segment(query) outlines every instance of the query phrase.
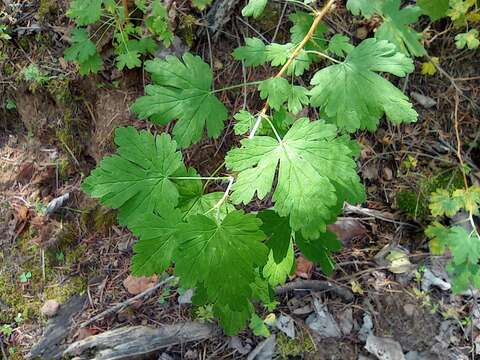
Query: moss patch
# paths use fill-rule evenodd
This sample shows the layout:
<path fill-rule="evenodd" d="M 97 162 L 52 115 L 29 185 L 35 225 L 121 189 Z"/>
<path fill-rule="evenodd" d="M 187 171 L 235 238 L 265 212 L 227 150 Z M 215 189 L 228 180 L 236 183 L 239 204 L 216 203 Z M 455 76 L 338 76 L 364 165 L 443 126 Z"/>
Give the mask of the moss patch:
<path fill-rule="evenodd" d="M 97 204 L 96 204 L 91 207 L 87 208 L 82 214 L 81 219 L 81 223 L 85 228 L 87 230 L 105 233 L 116 223 L 117 219 L 117 215 L 115 211 L 102 206 Z"/>
<path fill-rule="evenodd" d="M 40 5 L 38 11 L 39 18 L 41 21 L 45 20 L 48 16 L 53 15 L 57 12 L 58 8 L 57 2 L 53 0 L 40 0 Z"/>
<path fill-rule="evenodd" d="M 304 355 L 308 353 L 315 353 L 315 346 L 313 342 L 309 336 L 304 332 L 299 332 L 296 338 L 292 339 L 288 338 L 285 334 L 281 333 L 277 334 L 277 345 L 278 353 L 281 359 L 287 359 Z"/>
<path fill-rule="evenodd" d="M 425 177 L 419 180 L 417 179 L 412 179 L 412 184 L 418 184 L 415 190 L 403 190 L 398 192 L 395 197 L 395 201 L 397 208 L 401 210 L 411 217 L 420 221 L 424 221 L 429 215 L 429 203 L 431 193 L 439 189 L 446 189 L 451 191 L 458 189 L 463 188 L 463 179 L 460 171 L 456 170 L 450 171 L 446 171 L 438 175 L 429 177 Z"/>

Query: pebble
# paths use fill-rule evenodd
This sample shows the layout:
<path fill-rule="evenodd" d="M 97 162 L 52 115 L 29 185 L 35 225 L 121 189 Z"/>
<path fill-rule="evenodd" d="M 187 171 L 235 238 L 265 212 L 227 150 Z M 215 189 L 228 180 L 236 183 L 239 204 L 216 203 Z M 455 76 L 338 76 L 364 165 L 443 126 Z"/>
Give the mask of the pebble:
<path fill-rule="evenodd" d="M 41 313 L 45 316 L 50 317 L 52 317 L 56 315 L 60 306 L 60 304 L 55 300 L 47 300 L 43 305 L 41 309 Z"/>

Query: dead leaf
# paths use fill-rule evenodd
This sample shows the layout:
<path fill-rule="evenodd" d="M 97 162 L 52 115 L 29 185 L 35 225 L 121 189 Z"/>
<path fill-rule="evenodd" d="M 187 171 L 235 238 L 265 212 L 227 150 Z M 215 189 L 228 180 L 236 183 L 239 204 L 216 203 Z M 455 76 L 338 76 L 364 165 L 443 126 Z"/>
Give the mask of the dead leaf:
<path fill-rule="evenodd" d="M 351 286 L 352 292 L 358 294 L 362 295 L 364 292 L 364 291 L 359 282 L 355 280 L 351 280 L 350 284 Z"/>
<path fill-rule="evenodd" d="M 150 288 L 154 287 L 158 280 L 158 276 L 154 275 L 149 277 L 141 276 L 143 277 L 135 277 L 130 275 L 123 281 L 123 285 L 130 294 L 135 295 L 139 294 Z"/>
<path fill-rule="evenodd" d="M 21 167 L 16 177 L 17 181 L 24 182 L 28 182 L 32 177 L 35 170 L 35 164 L 32 162 L 25 162 Z"/>
<path fill-rule="evenodd" d="M 296 272 L 295 272 L 298 277 L 306 279 L 310 279 L 311 277 L 314 265 L 313 263 L 302 256 L 299 256 L 296 260 Z"/>
<path fill-rule="evenodd" d="M 27 221 L 31 216 L 31 212 L 30 212 L 28 207 L 24 206 L 18 206 L 20 207 L 16 208 L 17 212 L 17 217 L 19 221 Z"/>
<path fill-rule="evenodd" d="M 91 328 L 80 328 L 76 333 L 75 335 L 76 341 L 79 341 L 84 339 L 90 336 L 98 334 L 98 330 Z"/>
<path fill-rule="evenodd" d="M 328 225 L 327 229 L 332 232 L 336 234 L 339 240 L 346 246 L 350 245 L 353 238 L 363 237 L 367 232 L 365 226 L 359 221 L 355 219 L 347 218 L 339 218 L 334 224 Z"/>

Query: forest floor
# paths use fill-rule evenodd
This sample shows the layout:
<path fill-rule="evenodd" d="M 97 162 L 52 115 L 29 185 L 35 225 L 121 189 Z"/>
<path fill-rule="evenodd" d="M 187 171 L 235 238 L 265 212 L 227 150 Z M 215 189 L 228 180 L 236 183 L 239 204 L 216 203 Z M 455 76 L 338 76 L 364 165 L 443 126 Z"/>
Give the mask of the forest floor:
<path fill-rule="evenodd" d="M 0 352 L 8 359 L 23 359 L 43 337 L 49 320 L 44 306 L 47 300 L 55 300 L 61 307 L 77 294 L 86 300 L 75 314 L 58 348 L 89 336 L 126 326 L 141 325 L 156 327 L 192 320 L 208 321 L 209 316 L 193 308 L 179 293 L 174 283 L 170 283 L 132 304 L 81 327 L 89 319 L 155 285 L 157 278 L 138 280 L 129 278 L 134 235 L 116 223 L 116 213 L 101 206 L 80 190 L 81 182 L 104 155 L 113 152 L 112 136 L 115 128 L 126 124 L 156 130 L 155 126 L 136 119 L 129 109 L 147 81 L 142 70 L 117 71 L 111 63 L 97 76 L 79 77 L 74 65 L 62 59 L 71 23 L 65 15 L 68 4 L 66 0 L 8 1 L 16 11 L 9 11 L 14 36 L 0 47 Z M 383 122 L 377 133 L 359 132 L 355 135 L 361 145 L 359 169 L 367 190 L 367 203 L 349 207 L 332 229 L 344 243 L 343 251 L 335 254 L 337 265 L 335 272 L 328 278 L 314 265 L 298 255 L 296 272 L 288 281 L 315 280 L 311 284 L 329 284 L 345 291 L 319 291 L 308 286 L 281 294 L 275 314 L 295 327 L 294 337 L 288 330 L 271 327 L 276 336 L 275 359 L 375 359 L 365 348 L 365 334 L 370 332 L 397 342 L 408 359 L 480 359 L 480 315 L 475 294 L 452 295 L 445 270 L 446 258 L 431 256 L 423 229 L 430 223 L 428 200 L 431 192 L 440 187 L 454 188 L 462 183 L 456 151 L 457 146 L 453 119 L 457 112 L 464 159 L 478 181 L 480 173 L 480 133 L 478 104 L 480 97 L 480 59 L 478 51 L 457 51 L 451 34 L 439 32 L 427 47 L 429 54 L 439 58 L 442 71 L 432 76 L 421 75 L 421 59 L 415 61 L 416 71 L 396 84 L 411 97 L 419 116 L 417 123 L 395 126 Z M 181 3 L 176 26 L 185 38 L 193 38 L 190 50 L 212 64 L 216 71 L 215 84 L 216 88 L 264 78 L 273 71 L 268 68 L 242 69 L 242 65 L 231 57 L 233 49 L 243 43 L 244 38 L 257 32 L 270 39 L 278 27 L 278 41 L 286 36 L 288 19 L 282 12 L 283 5 L 274 3 L 267 16 L 248 23 L 239 19 L 239 5 L 219 35 L 211 39 L 197 32 L 196 26 L 181 26 L 187 15 L 201 21 L 204 15 Z M 167 359 L 244 359 L 263 339 L 246 330 L 233 338 L 216 333 L 209 338 L 167 347 L 152 356 Z M 233 132 L 232 118 L 218 140 L 206 139 L 184 151 L 185 162 L 195 165 L 202 175 L 208 176 L 222 163 L 226 150 L 239 141 Z M 370 23 L 352 18 L 343 6 L 326 19 L 328 26 L 350 35 L 354 40 L 370 29 Z M 240 89 L 220 93 L 231 114 L 242 108 L 259 109 L 262 105 L 254 89 Z M 32 63 L 46 74 L 40 81 L 27 81 L 19 74 Z M 325 336 L 325 323 L 338 324 L 339 332 Z M 67 199 L 53 211 L 46 205 L 62 196 Z M 462 94 L 457 101 L 456 86 Z"/>

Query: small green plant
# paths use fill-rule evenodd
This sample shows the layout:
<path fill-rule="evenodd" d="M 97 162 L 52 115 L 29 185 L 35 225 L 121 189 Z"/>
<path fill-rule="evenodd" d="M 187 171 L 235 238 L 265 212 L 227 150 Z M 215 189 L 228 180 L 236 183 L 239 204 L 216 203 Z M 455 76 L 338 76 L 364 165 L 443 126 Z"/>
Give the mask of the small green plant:
<path fill-rule="evenodd" d="M 255 336 L 267 337 L 270 336 L 270 331 L 265 320 L 264 320 L 256 314 L 253 314 L 250 320 L 249 327 L 252 331 Z"/>
<path fill-rule="evenodd" d="M 35 64 L 30 64 L 30 65 L 23 69 L 22 74 L 25 81 L 36 83 L 36 84 L 41 85 L 45 84 L 49 79 L 49 76 Z"/>
<path fill-rule="evenodd" d="M 72 30 L 71 37 L 71 46 L 65 51 L 64 56 L 66 60 L 73 61 L 79 65 L 79 71 L 82 76 L 91 73 L 96 73 L 103 68 L 103 60 L 98 51 L 96 41 L 100 40 L 108 32 L 113 32 L 113 42 L 116 58 L 116 67 L 120 70 L 126 68 L 131 69 L 142 65 L 141 57 L 148 54 L 154 54 L 157 49 L 156 39 L 160 40 L 165 46 L 169 47 L 173 39 L 173 34 L 169 23 L 168 12 L 160 0 L 153 0 L 148 5 L 146 0 L 140 1 L 135 1 L 135 9 L 129 10 L 127 0 L 119 4 L 113 0 L 72 0 L 67 15 L 75 21 L 77 27 Z M 97 29 L 92 33 L 88 30 L 87 26 L 99 22 Z M 138 20 L 130 14 L 140 14 L 142 18 Z M 141 26 L 144 19 L 145 26 Z"/>
<path fill-rule="evenodd" d="M 7 41 L 11 39 L 11 38 L 7 31 L 8 30 L 6 25 L 4 24 L 0 24 L 0 41 Z"/>
<path fill-rule="evenodd" d="M 462 49 L 466 47 L 469 49 L 476 49 L 480 44 L 478 26 L 480 22 L 480 9 L 476 0 L 418 0 L 417 2 L 424 12 L 434 21 L 447 17 L 452 21 L 454 29 L 465 29 L 465 32 L 459 33 L 455 36 L 456 46 L 458 49 Z M 476 26 L 478 28 L 471 28 Z"/>
<path fill-rule="evenodd" d="M 197 309 L 195 314 L 197 319 L 200 321 L 207 322 L 212 322 L 214 318 L 213 307 L 213 306 L 209 304 L 210 305 L 199 306 Z"/>
<path fill-rule="evenodd" d="M 8 337 L 13 333 L 13 329 L 11 325 L 9 324 L 4 324 L 0 326 L 0 334 L 1 334 L 6 337 Z"/>
<path fill-rule="evenodd" d="M 55 257 L 58 262 L 63 262 L 65 260 L 65 256 L 63 251 L 59 251 L 55 253 Z"/>
<path fill-rule="evenodd" d="M 448 251 L 452 254 L 452 259 L 448 267 L 448 271 L 452 274 L 453 290 L 456 294 L 462 292 L 472 287 L 476 288 L 480 287 L 480 268 L 478 265 L 480 258 L 480 237 L 473 216 L 479 214 L 480 202 L 480 186 L 466 186 L 466 189 L 459 189 L 452 192 L 442 189 L 437 190 L 431 197 L 430 209 L 432 214 L 437 220 L 426 229 L 426 234 L 430 239 L 430 246 L 432 253 L 439 255 L 443 254 Z M 462 223 L 446 226 L 440 223 L 443 217 L 452 217 L 462 210 L 465 211 L 466 216 L 462 219 Z"/>
<path fill-rule="evenodd" d="M 18 107 L 17 106 L 16 102 L 12 99 L 7 99 L 5 102 L 5 109 L 8 110 L 14 110 Z"/>
<path fill-rule="evenodd" d="M 167 303 L 168 300 L 171 294 L 171 289 L 170 287 L 166 287 L 162 292 L 158 299 L 158 303 L 162 305 Z"/>
<path fill-rule="evenodd" d="M 357 203 L 365 201 L 364 189 L 357 174 L 355 158 L 359 155 L 359 147 L 349 136 L 359 129 L 375 130 L 384 114 L 393 123 L 414 122 L 418 116 L 408 98 L 380 73 L 405 76 L 414 70 L 413 60 L 386 39 L 370 38 L 353 47 L 346 35 L 327 38 L 327 27 L 320 21 L 333 7 L 335 0 L 328 0 L 321 10 L 311 9 L 310 13 L 297 11 L 288 16 L 292 24 L 290 41 L 285 44 L 266 44 L 258 38 L 248 38 L 245 45 L 235 50 L 232 56 L 250 66 L 270 65 L 279 68 L 275 76 L 259 81 L 213 90 L 213 69 L 199 57 L 186 52 L 181 59 L 170 55 L 164 60 L 146 61 L 145 67 L 153 82 L 146 87 L 146 95 L 138 98 L 131 108 L 139 117 L 163 126 L 176 119 L 172 137 L 165 133 L 156 135 L 130 127 L 116 129 L 115 139 L 118 149 L 116 154 L 105 158 L 83 183 L 82 189 L 105 205 L 119 210 L 119 221 L 140 238 L 134 249 L 131 268 L 134 276 L 160 274 L 172 265 L 182 287 L 196 289 L 193 301 L 202 313 L 208 309 L 208 318 L 215 316 L 228 334 L 236 334 L 250 320 L 257 332 L 264 334 L 253 304 L 259 302 L 269 309 L 275 306 L 273 288 L 285 282 L 295 267 L 295 244 L 307 258 L 320 264 L 325 273 L 330 274 L 336 267 L 331 254 L 341 248 L 341 242 L 325 228 L 341 213 L 344 202 Z M 210 138 L 219 138 L 229 111 L 217 96 L 220 92 L 248 85 L 258 86 L 259 96 L 266 102 L 262 109 L 253 113 L 245 109 L 235 115 L 234 133 L 244 137 L 239 146 L 228 151 L 223 172 L 221 167 L 211 176 L 199 176 L 195 169 L 186 165 L 179 150 L 198 142 L 206 132 Z M 295 79 L 324 59 L 328 63 L 313 73 L 309 89 Z M 266 1 L 252 0 L 244 10 L 245 15 L 259 16 Z M 295 116 L 307 106 L 317 108 L 325 121 Z M 212 180 L 225 185 L 225 191 L 205 192 Z M 261 204 L 258 212 L 244 213 L 253 200 Z M 391 13 L 399 12 L 397 6 Z"/>
<path fill-rule="evenodd" d="M 24 272 L 20 274 L 20 282 L 22 283 L 26 283 L 32 278 L 32 274 L 29 270 L 28 272 Z"/>

